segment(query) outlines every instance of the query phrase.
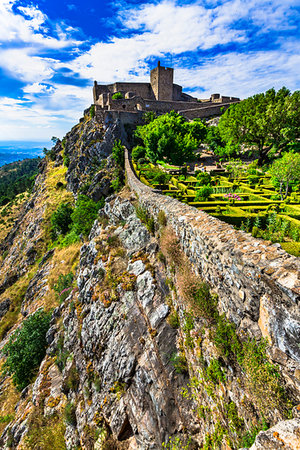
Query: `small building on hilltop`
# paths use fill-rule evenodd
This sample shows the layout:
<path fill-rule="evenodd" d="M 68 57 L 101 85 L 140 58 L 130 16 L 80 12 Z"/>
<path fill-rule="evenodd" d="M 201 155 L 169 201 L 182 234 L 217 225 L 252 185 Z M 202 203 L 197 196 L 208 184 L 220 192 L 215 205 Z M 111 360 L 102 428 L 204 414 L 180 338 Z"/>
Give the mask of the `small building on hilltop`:
<path fill-rule="evenodd" d="M 189 119 L 208 117 L 221 114 L 224 111 L 233 103 L 241 101 L 235 97 L 225 97 L 218 94 L 214 94 L 208 99 L 200 100 L 187 94 L 182 91 L 182 86 L 173 83 L 174 69 L 167 67 L 162 67 L 159 61 L 157 66 L 150 71 L 150 83 L 128 82 L 118 82 L 107 85 L 99 85 L 95 80 L 93 90 L 93 96 L 96 113 L 100 114 L 105 111 L 142 112 L 153 111 L 158 114 L 162 114 L 174 110 Z"/>

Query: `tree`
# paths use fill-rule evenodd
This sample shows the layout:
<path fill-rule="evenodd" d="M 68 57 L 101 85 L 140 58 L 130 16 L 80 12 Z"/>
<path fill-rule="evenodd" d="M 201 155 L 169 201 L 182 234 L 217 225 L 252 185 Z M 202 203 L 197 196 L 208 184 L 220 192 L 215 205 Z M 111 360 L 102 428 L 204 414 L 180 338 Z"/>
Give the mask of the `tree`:
<path fill-rule="evenodd" d="M 300 177 L 300 153 L 285 152 L 280 159 L 274 161 L 269 171 L 271 175 L 271 179 L 274 186 L 279 186 L 280 196 L 281 194 L 281 200 L 283 200 L 287 197 L 291 183 L 294 181 L 299 181 Z"/>
<path fill-rule="evenodd" d="M 280 152 L 287 148 L 292 143 L 296 144 L 300 136 L 299 128 L 300 124 L 300 91 L 295 91 L 292 95 L 289 90 L 284 87 L 277 92 L 272 88 L 265 93 L 257 94 L 237 104 L 231 106 L 221 118 L 218 126 L 221 138 L 226 142 L 232 144 L 243 144 L 258 151 L 259 165 L 262 165 L 267 159 L 271 149 L 275 152 Z"/>
<path fill-rule="evenodd" d="M 199 147 L 201 139 L 206 135 L 206 127 L 201 121 L 189 122 L 183 117 L 173 111 L 172 112 L 159 116 L 146 125 L 138 126 L 135 133 L 136 137 L 141 139 L 146 150 L 146 156 L 151 162 L 156 163 L 156 161 L 165 159 L 168 162 L 175 164 L 182 164 L 193 158 L 195 150 Z"/>
<path fill-rule="evenodd" d="M 51 315 L 51 313 L 44 312 L 43 310 L 39 310 L 24 321 L 23 325 L 12 335 L 9 341 L 4 347 L 2 351 L 6 358 L 3 368 L 4 372 L 12 376 L 13 382 L 19 390 L 24 389 L 31 381 L 45 355 L 47 345 L 46 336 L 49 326 Z"/>

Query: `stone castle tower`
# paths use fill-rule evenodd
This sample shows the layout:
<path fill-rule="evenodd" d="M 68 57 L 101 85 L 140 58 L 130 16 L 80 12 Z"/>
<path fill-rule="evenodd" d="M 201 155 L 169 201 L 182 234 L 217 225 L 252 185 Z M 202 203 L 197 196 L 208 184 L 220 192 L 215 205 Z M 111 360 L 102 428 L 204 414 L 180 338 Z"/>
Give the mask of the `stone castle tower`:
<path fill-rule="evenodd" d="M 173 100 L 173 72 L 174 72 L 173 68 L 164 67 L 160 65 L 160 61 L 158 61 L 158 66 L 151 70 L 150 75 L 150 81 L 153 92 L 156 100 L 171 101 Z"/>

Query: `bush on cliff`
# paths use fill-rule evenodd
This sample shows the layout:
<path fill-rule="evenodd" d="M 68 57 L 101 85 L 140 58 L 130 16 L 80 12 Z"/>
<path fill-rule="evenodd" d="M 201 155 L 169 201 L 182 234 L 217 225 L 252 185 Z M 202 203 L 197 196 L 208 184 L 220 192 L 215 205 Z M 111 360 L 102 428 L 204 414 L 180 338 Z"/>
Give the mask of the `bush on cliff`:
<path fill-rule="evenodd" d="M 64 235 L 70 231 L 72 224 L 71 214 L 73 213 L 73 207 L 68 203 L 61 203 L 51 217 L 51 229 L 52 239 L 56 239 L 60 234 Z"/>
<path fill-rule="evenodd" d="M 104 203 L 104 199 L 102 199 L 98 202 L 94 202 L 93 200 L 88 197 L 84 195 L 79 195 L 77 200 L 75 209 L 71 215 L 72 223 L 73 221 L 72 229 L 78 235 L 82 234 L 87 237 L 91 229 L 93 224 L 96 219 L 98 214 L 98 210 L 102 207 Z"/>
<path fill-rule="evenodd" d="M 46 334 L 48 330 L 51 316 L 51 313 L 40 310 L 24 321 L 23 325 L 12 335 L 9 341 L 3 348 L 2 353 L 6 356 L 6 360 L 3 366 L 4 373 L 12 375 L 13 381 L 18 390 L 22 390 L 31 382 L 39 366 L 45 355 L 47 345 L 46 338 Z"/>
<path fill-rule="evenodd" d="M 115 140 L 112 150 L 112 156 L 116 163 L 123 168 L 124 168 L 124 162 L 125 164 L 124 155 L 124 147 L 121 142 L 121 140 Z"/>

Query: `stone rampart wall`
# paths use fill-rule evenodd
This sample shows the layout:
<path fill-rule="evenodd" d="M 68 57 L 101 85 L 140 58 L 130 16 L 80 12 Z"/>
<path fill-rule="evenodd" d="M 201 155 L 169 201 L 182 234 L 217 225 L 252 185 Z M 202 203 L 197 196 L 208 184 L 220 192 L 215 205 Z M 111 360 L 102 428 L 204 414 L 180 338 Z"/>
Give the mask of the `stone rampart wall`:
<path fill-rule="evenodd" d="M 165 212 L 168 222 L 175 231 L 187 256 L 190 260 L 196 272 L 200 273 L 210 284 L 219 297 L 219 309 L 237 326 L 238 332 L 248 332 L 253 338 L 267 337 L 272 344 L 270 354 L 272 359 L 280 364 L 287 380 L 295 386 L 299 381 L 300 350 L 299 346 L 300 320 L 299 312 L 300 288 L 299 278 L 300 268 L 299 260 L 283 251 L 280 245 L 257 239 L 242 231 L 235 230 L 232 226 L 190 206 L 163 195 L 141 183 L 134 174 L 126 151 L 125 160 L 128 184 L 137 195 L 143 206 L 156 218 L 160 210 Z"/>
<path fill-rule="evenodd" d="M 238 103 L 234 101 L 230 103 L 220 103 L 216 104 L 208 103 L 203 103 L 203 106 L 200 106 L 196 108 L 187 108 L 183 110 L 179 110 L 178 112 L 185 117 L 190 120 L 197 118 L 203 118 L 223 114 L 221 113 L 225 111 L 234 103 Z"/>

